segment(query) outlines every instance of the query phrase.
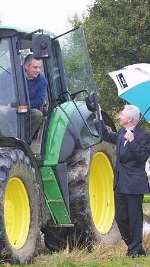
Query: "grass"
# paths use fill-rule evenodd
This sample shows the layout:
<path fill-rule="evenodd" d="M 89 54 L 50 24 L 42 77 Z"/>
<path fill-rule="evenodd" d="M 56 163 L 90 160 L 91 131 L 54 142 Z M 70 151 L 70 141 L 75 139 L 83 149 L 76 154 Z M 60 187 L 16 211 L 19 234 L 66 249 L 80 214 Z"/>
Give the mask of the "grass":
<path fill-rule="evenodd" d="M 143 257 L 132 259 L 125 256 L 126 251 L 126 247 L 122 242 L 121 244 L 113 246 L 98 246 L 90 253 L 86 251 L 88 250 L 78 250 L 76 249 L 69 253 L 67 249 L 64 251 L 50 255 L 50 254 L 41 255 L 36 258 L 34 264 L 28 265 L 28 267 L 149 267 L 150 265 L 150 253 L 147 257 Z M 0 265 L 1 267 L 10 267 L 10 264 L 6 263 L 2 265 Z M 19 265 L 13 265 L 13 267 L 19 267 Z M 149 248 L 146 247 L 147 251 Z"/>

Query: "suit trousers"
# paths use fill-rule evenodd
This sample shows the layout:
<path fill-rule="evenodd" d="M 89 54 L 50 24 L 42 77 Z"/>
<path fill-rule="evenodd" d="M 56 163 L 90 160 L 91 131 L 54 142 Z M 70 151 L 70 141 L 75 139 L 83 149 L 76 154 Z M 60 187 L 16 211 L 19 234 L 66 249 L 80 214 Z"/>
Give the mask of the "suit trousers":
<path fill-rule="evenodd" d="M 143 250 L 142 244 L 143 228 L 143 211 L 142 207 L 143 199 L 143 194 L 127 194 L 119 193 L 115 192 L 115 218 L 120 232 L 123 239 L 128 247 L 128 251 L 135 253 L 137 253 Z"/>

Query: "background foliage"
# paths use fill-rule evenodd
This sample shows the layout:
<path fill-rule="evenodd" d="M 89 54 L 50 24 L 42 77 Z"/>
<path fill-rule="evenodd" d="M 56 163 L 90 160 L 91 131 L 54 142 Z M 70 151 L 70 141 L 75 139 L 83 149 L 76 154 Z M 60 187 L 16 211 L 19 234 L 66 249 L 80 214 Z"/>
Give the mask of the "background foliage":
<path fill-rule="evenodd" d="M 96 0 L 93 6 L 89 7 L 88 14 L 83 20 L 82 24 L 85 30 L 89 50 L 94 72 L 94 76 L 98 85 L 101 89 L 99 92 L 99 98 L 104 110 L 111 114 L 114 109 L 115 112 L 120 109 L 123 103 L 117 96 L 117 91 L 115 85 L 108 75 L 108 72 L 119 69 L 126 65 L 143 62 L 146 63 L 150 63 L 150 4 L 148 0 Z M 75 18 L 73 22 L 74 26 L 80 24 L 81 22 Z"/>

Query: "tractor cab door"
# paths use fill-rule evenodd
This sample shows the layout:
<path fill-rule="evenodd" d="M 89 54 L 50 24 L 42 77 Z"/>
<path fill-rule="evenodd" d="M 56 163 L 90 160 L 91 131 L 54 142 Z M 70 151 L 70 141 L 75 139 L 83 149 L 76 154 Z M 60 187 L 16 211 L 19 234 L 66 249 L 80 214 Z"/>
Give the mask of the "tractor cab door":
<path fill-rule="evenodd" d="M 4 38 L 6 39 L 0 39 L 0 136 L 11 137 L 18 137 L 18 131 L 17 114 L 16 109 L 17 95 L 15 82 L 14 75 L 14 69 L 11 50 L 12 49 L 11 45 L 10 41 L 11 42 L 9 38 Z"/>

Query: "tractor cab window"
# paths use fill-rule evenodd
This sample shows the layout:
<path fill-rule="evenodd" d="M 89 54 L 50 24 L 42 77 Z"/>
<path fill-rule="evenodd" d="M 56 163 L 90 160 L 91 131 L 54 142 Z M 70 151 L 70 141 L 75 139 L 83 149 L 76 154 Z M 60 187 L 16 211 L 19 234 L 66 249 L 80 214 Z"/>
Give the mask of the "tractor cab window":
<path fill-rule="evenodd" d="M 17 135 L 17 119 L 16 108 L 14 107 L 16 102 L 16 98 L 15 91 L 12 68 L 10 56 L 9 44 L 9 40 L 7 39 L 3 39 L 1 40 L 0 41 L 0 136 L 5 136 L 16 137 Z"/>
<path fill-rule="evenodd" d="M 78 135 L 80 140 L 81 145 L 85 148 L 92 145 L 96 144 L 100 141 L 100 137 L 97 132 L 95 128 L 94 121 L 96 118 L 96 113 L 91 113 L 87 109 L 85 105 L 81 110 L 79 102 L 85 101 L 87 94 L 94 93 L 98 90 L 97 86 L 94 80 L 93 73 L 90 60 L 84 33 L 82 27 L 73 31 L 58 37 L 62 53 L 62 60 L 64 68 L 66 87 L 67 90 L 71 96 L 70 101 L 74 100 L 76 101 L 76 106 L 74 101 L 72 102 L 76 108 L 76 113 L 82 125 L 81 130 Z M 78 128 L 76 130 L 78 133 L 79 124 L 78 126 L 74 125 Z"/>
<path fill-rule="evenodd" d="M 59 36 L 59 41 L 61 48 L 62 54 L 65 73 L 67 88 L 70 93 L 70 94 L 75 93 L 81 90 L 87 90 L 88 92 L 95 91 L 97 90 L 97 86 L 93 78 L 93 73 L 91 64 L 88 51 L 86 42 L 83 29 L 81 28 L 80 28 L 75 30 L 60 37 Z M 85 99 L 85 95 L 86 94 L 82 93 L 76 96 L 76 100 L 83 100 Z"/>

